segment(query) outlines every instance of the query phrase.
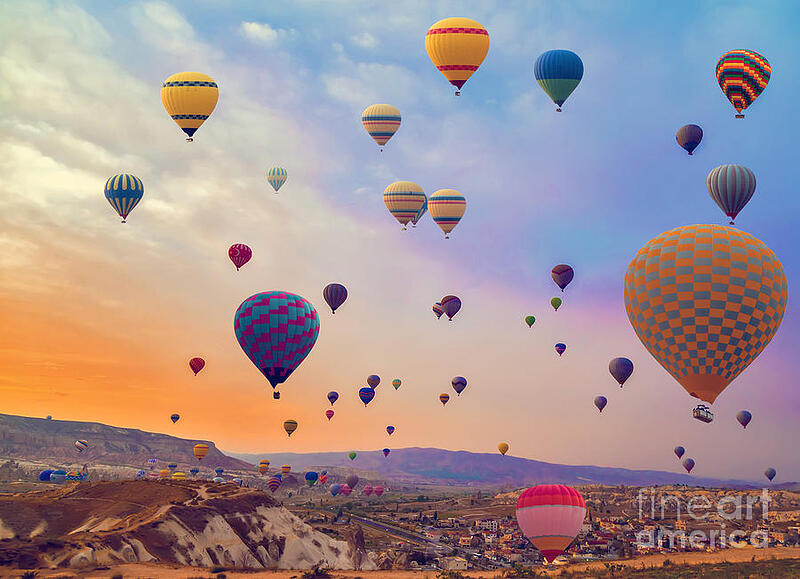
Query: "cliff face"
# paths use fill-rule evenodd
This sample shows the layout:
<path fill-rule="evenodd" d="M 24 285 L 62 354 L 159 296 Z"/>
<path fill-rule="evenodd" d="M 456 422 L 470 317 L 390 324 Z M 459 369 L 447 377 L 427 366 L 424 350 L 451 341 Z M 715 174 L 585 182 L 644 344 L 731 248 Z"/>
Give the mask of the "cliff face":
<path fill-rule="evenodd" d="M 375 564 L 368 558 L 362 540 L 337 541 L 311 528 L 263 492 L 229 485 L 189 481 L 124 481 L 117 482 L 80 483 L 50 491 L 26 493 L 0 497 L 0 565 L 16 565 L 22 567 L 76 567 L 137 562 L 169 563 L 208 567 L 217 565 L 255 569 L 308 569 L 319 563 L 335 569 L 375 569 Z"/>

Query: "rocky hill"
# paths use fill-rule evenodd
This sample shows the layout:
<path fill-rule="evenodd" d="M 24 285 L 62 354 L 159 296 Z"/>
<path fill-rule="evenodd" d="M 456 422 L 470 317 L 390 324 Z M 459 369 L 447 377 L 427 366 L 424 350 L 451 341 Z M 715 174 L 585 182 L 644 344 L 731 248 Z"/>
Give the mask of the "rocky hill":
<path fill-rule="evenodd" d="M 193 445 L 203 442 L 210 446 L 209 454 L 203 459 L 203 466 L 212 468 L 221 467 L 227 470 L 252 470 L 252 465 L 222 453 L 209 441 L 183 439 L 167 435 L 148 432 L 136 429 L 115 427 L 98 423 L 54 420 L 0 414 L 0 457 L 61 465 L 74 463 L 142 468 L 150 458 L 156 457 L 161 465 L 174 461 L 182 468 L 198 464 L 192 453 Z M 78 439 L 87 441 L 90 445 L 84 452 L 78 453 L 73 443 Z"/>
<path fill-rule="evenodd" d="M 135 562 L 165 563 L 207 567 L 218 566 L 258 569 L 308 569 L 319 563 L 334 569 L 375 569 L 375 564 L 367 557 L 362 540 L 340 541 L 314 530 L 263 492 L 227 484 L 163 480 L 80 483 L 45 491 L 0 495 L 0 564 L 21 568 L 66 567 L 90 568 L 96 566 Z M 355 538 L 360 535 L 355 529 L 351 534 Z"/>

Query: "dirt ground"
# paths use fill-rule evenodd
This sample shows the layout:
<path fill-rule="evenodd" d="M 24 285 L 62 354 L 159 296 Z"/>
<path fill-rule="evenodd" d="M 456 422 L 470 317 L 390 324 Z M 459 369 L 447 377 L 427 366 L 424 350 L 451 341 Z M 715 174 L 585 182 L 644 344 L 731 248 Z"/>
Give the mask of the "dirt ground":
<path fill-rule="evenodd" d="M 750 562 L 754 557 L 758 560 L 781 559 L 800 559 L 800 548 L 775 548 L 761 549 L 745 548 L 743 549 L 731 549 L 711 553 L 696 552 L 648 555 L 628 560 L 618 560 L 613 563 L 637 567 L 661 567 L 666 558 L 675 564 L 687 564 L 694 565 L 706 563 L 734 562 Z M 62 579 L 73 578 L 109 579 L 113 576 L 121 574 L 126 579 L 162 578 L 167 579 L 211 579 L 215 576 L 208 569 L 147 564 L 125 564 L 106 570 L 82 572 L 71 570 L 41 570 L 36 574 L 37 579 L 56 578 Z M 381 571 L 375 572 L 339 571 L 331 574 L 338 579 L 352 579 L 359 577 L 366 579 L 419 579 L 424 578 L 435 579 L 437 571 Z M 227 579 L 235 579 L 268 577 L 272 579 L 299 579 L 303 571 L 282 571 L 246 572 L 224 571 Z M 566 566 L 555 566 L 552 573 L 557 574 L 564 568 L 577 573 L 585 568 L 604 568 L 604 562 L 591 562 Z M 477 571 L 463 573 L 468 577 L 500 578 L 500 572 Z M 22 571 L 3 568 L 0 572 L 0 578 L 21 577 Z"/>

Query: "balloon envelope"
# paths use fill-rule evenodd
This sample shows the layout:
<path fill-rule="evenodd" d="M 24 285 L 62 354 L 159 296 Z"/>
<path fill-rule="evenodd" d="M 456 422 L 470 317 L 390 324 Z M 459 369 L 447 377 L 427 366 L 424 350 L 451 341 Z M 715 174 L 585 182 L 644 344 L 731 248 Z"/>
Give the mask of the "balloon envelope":
<path fill-rule="evenodd" d="M 360 480 L 358 476 L 354 474 L 350 474 L 346 479 L 346 482 L 348 486 L 351 490 L 355 489 L 359 481 Z"/>
<path fill-rule="evenodd" d="M 536 320 L 534 316 L 533 315 L 529 315 L 525 317 L 525 322 L 529 328 L 534 324 Z"/>
<path fill-rule="evenodd" d="M 750 106 L 763 91 L 769 82 L 771 74 L 771 66 L 765 57 L 754 51 L 740 49 L 727 52 L 719 60 L 716 67 L 716 76 L 721 89 L 738 113 L 737 117 L 742 117 L 741 112 Z"/>
<path fill-rule="evenodd" d="M 391 425 L 390 425 L 386 427 L 386 430 L 389 435 L 392 435 L 395 431 L 395 427 Z"/>
<path fill-rule="evenodd" d="M 440 302 L 437 302 L 433 304 L 432 309 L 438 320 L 444 313 L 444 311 Z"/>
<path fill-rule="evenodd" d="M 562 343 L 558 343 L 556 344 L 555 345 L 555 349 L 559 356 L 560 356 L 565 352 L 567 348 L 566 344 Z"/>
<path fill-rule="evenodd" d="M 561 264 L 554 266 L 551 272 L 551 277 L 556 284 L 563 292 L 574 277 L 574 271 L 571 266 L 564 264 Z"/>
<path fill-rule="evenodd" d="M 777 473 L 775 469 L 770 467 L 771 468 L 767 468 L 764 472 L 764 475 L 771 481 L 773 480 Z"/>
<path fill-rule="evenodd" d="M 440 303 L 444 312 L 448 317 L 448 319 L 452 321 L 453 317 L 458 313 L 461 308 L 462 304 L 461 300 L 456 296 L 448 295 L 443 297 Z"/>
<path fill-rule="evenodd" d="M 65 482 L 66 478 L 66 471 L 62 470 L 54 470 L 49 477 L 49 481 L 56 484 L 61 484 Z"/>
<path fill-rule="evenodd" d="M 88 442 L 84 440 L 76 440 L 74 444 L 75 448 L 79 451 L 77 452 L 82 452 L 88 448 Z"/>
<path fill-rule="evenodd" d="M 743 428 L 746 428 L 752 418 L 752 414 L 746 410 L 742 410 L 737 413 L 736 418 Z"/>
<path fill-rule="evenodd" d="M 400 379 L 394 379 L 392 382 L 392 386 L 393 386 L 395 390 L 399 389 L 402 383 Z"/>
<path fill-rule="evenodd" d="M 430 196 L 428 203 L 428 209 L 435 222 L 445 234 L 445 238 L 449 238 L 449 234 L 460 221 L 464 214 L 466 209 L 466 198 L 454 189 L 443 189 L 437 191 Z"/>
<path fill-rule="evenodd" d="M 425 47 L 428 55 L 432 62 L 451 84 L 460 90 L 464 84 L 480 66 L 488 52 L 490 43 L 488 33 L 484 27 L 476 21 L 469 18 L 457 17 L 453 17 L 440 20 L 431 26 L 426 35 Z M 461 93 L 457 90 L 456 95 Z"/>
<path fill-rule="evenodd" d="M 553 297 L 550 301 L 551 306 L 557 311 L 562 304 L 562 299 L 558 297 Z"/>
<path fill-rule="evenodd" d="M 439 396 L 439 399 L 443 406 L 448 402 L 450 398 L 449 394 L 445 393 L 441 393 Z"/>
<path fill-rule="evenodd" d="M 128 216 L 143 197 L 144 189 L 142 181 L 133 175 L 129 174 L 118 174 L 108 179 L 104 189 L 104 193 L 106 198 L 122 219 L 123 224 Z"/>
<path fill-rule="evenodd" d="M 278 192 L 280 188 L 284 185 L 288 178 L 288 172 L 283 167 L 275 166 L 268 170 L 266 174 L 268 182 L 273 188 L 276 193 Z"/>
<path fill-rule="evenodd" d="M 787 281 L 781 264 L 770 249 L 751 235 L 729 227 L 714 225 L 693 225 L 674 229 L 661 234 L 646 244 L 633 259 L 626 272 L 624 298 L 627 315 L 637 335 L 651 354 L 692 396 L 710 403 L 755 359 L 771 340 L 781 323 L 787 300 Z M 680 265 L 676 272 L 676 256 Z"/>
<path fill-rule="evenodd" d="M 228 252 L 229 258 L 236 267 L 237 271 L 251 259 L 252 255 L 252 251 L 250 247 L 245 244 L 237 243 L 232 245 L 231 245 Z"/>
<path fill-rule="evenodd" d="M 387 186 L 383 195 L 384 204 L 391 214 L 403 227 L 404 231 L 408 222 L 415 219 L 418 214 L 426 203 L 426 197 L 422 189 L 418 184 L 408 181 L 397 181 Z"/>
<path fill-rule="evenodd" d="M 388 457 L 388 456 L 390 453 L 391 452 L 389 448 L 384 448 L 382 451 L 384 455 L 384 457 Z"/>
<path fill-rule="evenodd" d="M 722 211 L 731 219 L 730 224 L 733 225 L 736 217 L 753 196 L 756 186 L 756 178 L 754 174 L 749 168 L 739 165 L 728 164 L 716 167 L 708 174 L 706 184 L 710 196 Z"/>
<path fill-rule="evenodd" d="M 296 420 L 291 419 L 287 420 L 283 423 L 283 427 L 289 437 L 298 427 L 298 424 Z"/>
<path fill-rule="evenodd" d="M 342 284 L 336 283 L 330 283 L 323 289 L 323 298 L 331 309 L 333 313 L 344 303 L 348 295 L 347 289 Z"/>
<path fill-rule="evenodd" d="M 331 405 L 332 405 L 338 400 L 339 396 L 338 392 L 334 391 L 330 391 L 327 395 L 327 399 L 328 399 Z"/>
<path fill-rule="evenodd" d="M 375 395 L 375 390 L 368 386 L 366 387 L 362 387 L 359 391 L 359 397 L 366 407 L 369 402 L 373 400 Z"/>
<path fill-rule="evenodd" d="M 190 359 L 189 364 L 190 369 L 193 371 L 194 375 L 196 375 L 204 368 L 205 364 L 204 359 L 199 357 L 195 357 Z"/>
<path fill-rule="evenodd" d="M 204 74 L 196 72 L 181 72 L 171 76 L 163 82 L 161 90 L 161 101 L 167 112 L 188 137 L 187 140 L 191 141 L 196 130 L 205 122 L 212 113 L 218 101 L 219 91 L 216 82 L 210 77 Z"/>
<path fill-rule="evenodd" d="M 317 313 L 313 305 L 299 295 L 281 291 L 269 291 L 255 294 L 246 299 L 237 309 L 234 319 L 234 329 L 238 342 L 247 356 L 269 381 L 273 388 L 282 383 L 289 377 L 310 353 L 319 335 L 319 321 Z"/>
<path fill-rule="evenodd" d="M 51 469 L 47 469 L 40 472 L 38 477 L 39 481 L 44 482 L 50 482 L 50 476 L 55 471 Z"/>
<path fill-rule="evenodd" d="M 348 456 L 351 461 L 355 459 L 357 457 L 357 453 L 353 451 L 352 451 L 348 453 Z"/>
<path fill-rule="evenodd" d="M 384 487 L 380 486 L 374 486 L 373 489 L 374 494 L 379 497 L 384 493 Z"/>
<path fill-rule="evenodd" d="M 688 474 L 689 473 L 690 473 L 692 469 L 693 469 L 695 465 L 695 461 L 691 458 L 685 458 L 682 463 Z"/>
<path fill-rule="evenodd" d="M 367 385 L 372 388 L 375 389 L 380 383 L 380 377 L 374 374 L 367 377 Z"/>
<path fill-rule="evenodd" d="M 291 466 L 289 465 L 283 465 L 281 468 L 282 475 L 283 474 L 289 474 L 291 471 Z"/>
<path fill-rule="evenodd" d="M 309 487 L 313 486 L 317 481 L 319 477 L 318 473 L 314 471 L 310 471 L 305 473 L 305 480 Z"/>
<path fill-rule="evenodd" d="M 522 532 L 542 554 L 548 562 L 552 562 L 555 558 L 563 553 L 579 532 L 586 514 L 585 501 L 579 492 L 568 486 L 556 484 L 557 485 L 540 485 L 529 488 L 521 494 L 516 504 L 516 518 Z"/>
<path fill-rule="evenodd" d="M 577 54 L 568 50 L 550 50 L 540 55 L 534 63 L 534 76 L 540 86 L 557 106 L 557 111 L 579 84 L 582 78 L 584 70 L 583 63 Z"/>
<path fill-rule="evenodd" d="M 510 447 L 507 443 L 503 442 L 502 442 L 498 444 L 498 451 L 502 454 L 500 455 L 505 455 L 508 451 Z"/>
<path fill-rule="evenodd" d="M 364 495 L 369 496 L 372 494 L 373 490 L 372 486 L 368 484 L 363 487 L 363 491 Z"/>
<path fill-rule="evenodd" d="M 330 489 L 331 495 L 335 497 L 339 494 L 341 487 L 340 483 L 335 483 L 331 485 Z"/>
<path fill-rule="evenodd" d="M 676 456 L 680 459 L 684 454 L 686 449 L 682 446 L 677 446 L 675 447 L 674 448 L 674 452 Z"/>
<path fill-rule="evenodd" d="M 382 147 L 387 143 L 397 131 L 401 124 L 401 112 L 395 107 L 388 104 L 373 104 L 365 109 L 362 113 L 362 123 L 365 129 L 377 144 Z"/>
<path fill-rule="evenodd" d="M 626 380 L 631 376 L 634 369 L 634 366 L 631 360 L 623 357 L 619 357 L 612 359 L 609 363 L 609 371 L 614 378 L 618 383 L 622 387 Z"/>
<path fill-rule="evenodd" d="M 210 449 L 208 445 L 203 443 L 198 443 L 193 448 L 193 455 L 199 460 L 201 460 L 209 453 Z"/>
<path fill-rule="evenodd" d="M 688 124 L 679 129 L 676 135 L 676 140 L 681 147 L 688 152 L 688 155 L 693 155 L 693 152 L 700 143 L 703 136 L 703 132 L 700 126 L 693 124 Z"/>
<path fill-rule="evenodd" d="M 467 386 L 467 379 L 461 376 L 457 376 L 452 379 L 451 383 L 453 388 L 459 396 L 464 390 Z"/>
<path fill-rule="evenodd" d="M 180 415 L 176 413 L 175 413 L 171 415 L 170 418 L 173 423 L 177 423 L 178 420 L 179 422 L 180 416 Z"/>
<path fill-rule="evenodd" d="M 333 410 L 331 409 L 327 409 L 325 412 L 325 414 L 328 420 L 330 421 L 334 415 L 335 414 Z"/>
<path fill-rule="evenodd" d="M 607 404 L 607 398 L 603 396 L 596 396 L 594 399 L 594 404 L 598 409 L 601 413 Z"/>

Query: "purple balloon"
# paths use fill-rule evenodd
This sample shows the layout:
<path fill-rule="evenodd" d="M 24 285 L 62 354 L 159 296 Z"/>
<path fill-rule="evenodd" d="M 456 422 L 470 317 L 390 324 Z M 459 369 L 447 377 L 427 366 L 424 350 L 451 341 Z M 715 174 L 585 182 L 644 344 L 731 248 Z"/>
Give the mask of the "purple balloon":
<path fill-rule="evenodd" d="M 564 264 L 560 264 L 555 266 L 554 266 L 551 272 L 551 277 L 558 287 L 563 291 L 572 280 L 574 276 L 574 271 L 571 266 Z"/>
<path fill-rule="evenodd" d="M 687 473 L 691 473 L 691 472 L 695 465 L 695 461 L 691 458 L 687 458 L 683 460 L 683 465 L 687 472 Z"/>
<path fill-rule="evenodd" d="M 359 391 L 359 397 L 366 407 L 371 401 L 372 401 L 375 395 L 375 390 L 370 387 L 362 387 Z"/>
<path fill-rule="evenodd" d="M 682 446 L 677 446 L 673 449 L 675 454 L 678 458 L 679 459 L 683 456 L 685 452 L 685 448 Z"/>
<path fill-rule="evenodd" d="M 451 321 L 461 308 L 462 304 L 461 300 L 456 296 L 451 295 L 447 295 L 442 299 L 440 303 L 444 313 L 445 313 L 450 321 Z"/>
<path fill-rule="evenodd" d="M 743 428 L 746 428 L 752 418 L 752 414 L 746 410 L 742 410 L 737 413 L 736 417 L 737 421 L 741 424 Z"/>
<path fill-rule="evenodd" d="M 555 349 L 559 356 L 560 356 L 565 352 L 567 348 L 566 344 L 562 343 L 558 343 L 556 344 L 555 345 Z"/>
<path fill-rule="evenodd" d="M 618 357 L 613 359 L 609 363 L 609 371 L 621 387 L 622 387 L 626 380 L 631 376 L 634 369 L 634 366 L 631 360 L 623 357 Z"/>
<path fill-rule="evenodd" d="M 336 309 L 340 307 L 344 303 L 348 296 L 347 288 L 339 283 L 331 283 L 326 286 L 323 291 L 323 296 L 326 302 L 335 314 Z"/>
<path fill-rule="evenodd" d="M 693 124 L 688 124 L 679 129 L 676 135 L 676 139 L 679 145 L 688 152 L 688 155 L 693 155 L 693 152 L 700 143 L 703 137 L 703 131 L 700 126 Z"/>
<path fill-rule="evenodd" d="M 467 386 L 467 379 L 461 376 L 457 376 L 452 379 L 451 383 L 453 388 L 459 396 L 464 390 Z"/>
<path fill-rule="evenodd" d="M 607 398 L 603 396 L 596 396 L 594 399 L 594 404 L 598 409 L 601 413 L 606 406 L 607 404 Z"/>

